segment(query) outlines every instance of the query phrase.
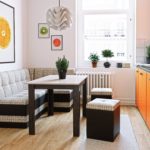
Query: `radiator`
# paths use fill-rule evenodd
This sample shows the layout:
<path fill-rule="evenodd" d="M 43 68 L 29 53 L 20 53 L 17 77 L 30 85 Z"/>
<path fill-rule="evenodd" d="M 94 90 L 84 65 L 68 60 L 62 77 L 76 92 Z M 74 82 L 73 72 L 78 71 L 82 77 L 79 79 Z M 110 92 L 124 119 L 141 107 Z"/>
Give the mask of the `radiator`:
<path fill-rule="evenodd" d="M 111 72 L 91 72 L 87 71 L 89 72 L 79 71 L 81 72 L 76 72 L 76 75 L 86 75 L 88 76 L 87 81 L 87 94 L 90 95 L 91 89 L 94 88 L 108 88 L 112 87 L 111 76 L 112 76 Z"/>

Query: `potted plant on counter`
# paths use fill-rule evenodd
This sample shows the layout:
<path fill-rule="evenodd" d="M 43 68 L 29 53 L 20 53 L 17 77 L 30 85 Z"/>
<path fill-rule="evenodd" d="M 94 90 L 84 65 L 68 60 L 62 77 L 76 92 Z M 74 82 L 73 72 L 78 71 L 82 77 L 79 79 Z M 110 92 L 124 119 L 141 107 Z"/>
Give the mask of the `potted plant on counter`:
<path fill-rule="evenodd" d="M 147 64 L 150 64 L 150 45 L 146 47 L 147 51 L 147 55 L 146 60 Z"/>
<path fill-rule="evenodd" d="M 100 59 L 99 55 L 96 53 L 91 53 L 89 57 L 88 58 L 91 62 L 92 63 L 92 67 L 95 68 L 97 67 L 97 63 Z"/>
<path fill-rule="evenodd" d="M 65 79 L 66 77 L 67 70 L 69 65 L 69 62 L 65 57 L 64 55 L 63 58 L 58 58 L 58 60 L 56 62 L 56 66 L 58 71 L 59 77 L 59 79 Z"/>
<path fill-rule="evenodd" d="M 104 62 L 104 67 L 107 68 L 108 68 L 112 65 L 108 62 L 108 58 L 110 58 L 114 56 L 114 54 L 111 50 L 107 49 L 106 49 L 102 51 L 102 56 L 106 58 L 107 59 L 105 63 Z"/>

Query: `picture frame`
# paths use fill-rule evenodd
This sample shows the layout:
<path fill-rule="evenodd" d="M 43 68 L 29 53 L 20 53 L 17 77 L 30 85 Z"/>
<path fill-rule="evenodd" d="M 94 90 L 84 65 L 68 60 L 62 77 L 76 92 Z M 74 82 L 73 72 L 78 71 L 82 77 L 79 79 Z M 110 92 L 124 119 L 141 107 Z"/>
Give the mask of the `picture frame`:
<path fill-rule="evenodd" d="M 51 50 L 54 51 L 58 51 L 56 50 L 60 51 L 63 50 L 63 35 L 51 35 Z"/>
<path fill-rule="evenodd" d="M 1 1 L 0 2 L 0 33 L 0 64 L 7 63 L 15 63 L 15 8 Z"/>
<path fill-rule="evenodd" d="M 38 26 L 38 38 L 50 38 L 50 29 L 47 23 L 39 23 Z"/>

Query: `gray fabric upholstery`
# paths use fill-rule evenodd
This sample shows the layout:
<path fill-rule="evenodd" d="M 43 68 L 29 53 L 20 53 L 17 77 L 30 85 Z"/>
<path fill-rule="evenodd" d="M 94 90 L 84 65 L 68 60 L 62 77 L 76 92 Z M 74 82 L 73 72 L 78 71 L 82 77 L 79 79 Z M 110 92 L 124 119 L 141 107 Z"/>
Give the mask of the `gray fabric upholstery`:
<path fill-rule="evenodd" d="M 0 98 L 0 104 L 4 104 L 19 105 L 27 105 L 29 103 L 28 98 L 28 90 L 24 90 L 24 91 L 18 93 L 11 96 L 6 97 L 2 98 Z M 39 90 L 37 90 L 39 89 L 35 90 L 35 99 L 39 98 L 44 95 L 46 94 L 47 90 L 41 90 L 43 89 Z"/>
<path fill-rule="evenodd" d="M 32 68 L 28 69 L 30 70 L 30 76 L 33 78 L 31 79 L 35 79 L 49 75 L 57 75 L 58 73 L 56 68 Z M 75 69 L 68 69 L 67 72 L 68 75 L 72 75 L 75 74 Z"/>
<path fill-rule="evenodd" d="M 28 106 L 29 102 L 28 97 L 28 86 L 27 82 L 30 81 L 30 74 L 31 73 L 35 74 L 33 70 L 28 71 L 30 70 L 26 69 L 19 69 L 21 70 L 8 71 L 4 72 L 0 72 L 0 106 L 2 110 L 0 110 L 0 126 L 3 127 L 19 127 L 23 128 L 28 126 Z M 35 107 L 35 116 L 38 116 L 47 106 L 46 100 L 46 96 L 47 90 L 37 89 L 39 90 L 35 90 L 35 100 L 39 99 Z"/>
<path fill-rule="evenodd" d="M 0 99 L 7 97 L 9 97 L 25 90 L 27 90 L 27 83 L 30 79 L 29 71 L 26 69 L 19 69 L 21 70 L 10 71 L 4 72 L 0 72 Z"/>

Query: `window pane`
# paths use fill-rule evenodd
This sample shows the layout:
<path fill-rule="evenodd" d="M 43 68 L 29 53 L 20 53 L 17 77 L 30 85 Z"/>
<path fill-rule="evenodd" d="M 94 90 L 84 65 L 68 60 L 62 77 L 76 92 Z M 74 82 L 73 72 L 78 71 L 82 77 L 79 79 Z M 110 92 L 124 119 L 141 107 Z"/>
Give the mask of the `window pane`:
<path fill-rule="evenodd" d="M 127 15 L 125 14 L 114 14 L 110 15 L 106 14 L 101 14 L 103 15 L 85 15 L 84 20 L 84 60 L 88 60 L 88 56 L 89 56 L 91 52 L 96 52 L 101 55 L 101 51 L 105 49 L 111 49 L 114 53 L 114 57 L 111 59 L 116 60 L 124 60 L 124 62 L 127 58 Z"/>
<path fill-rule="evenodd" d="M 129 0 L 83 0 L 83 9 L 86 10 L 99 10 L 114 9 L 128 9 L 129 7 Z"/>

